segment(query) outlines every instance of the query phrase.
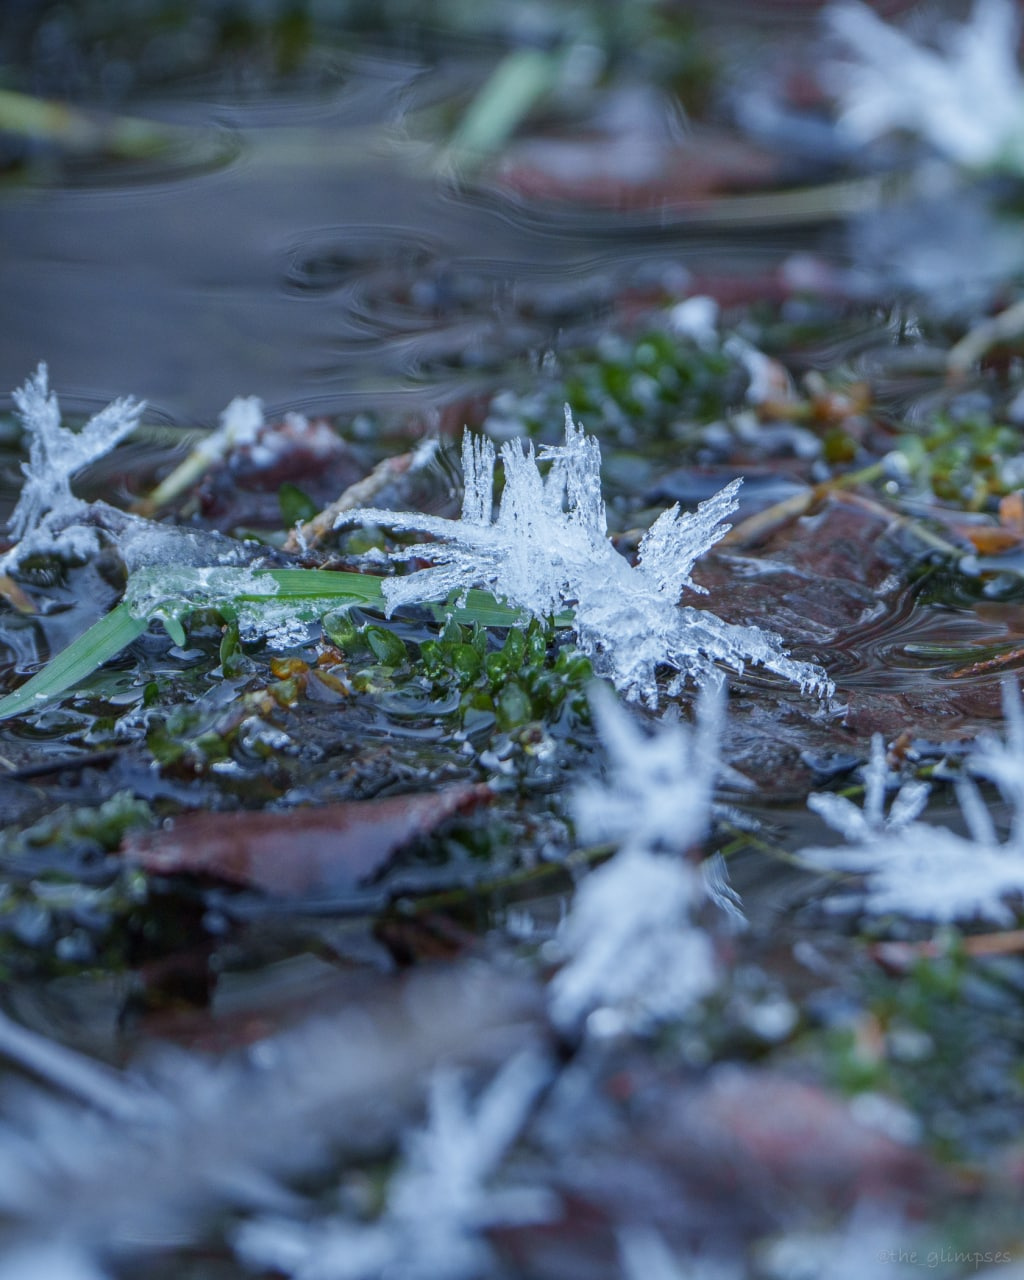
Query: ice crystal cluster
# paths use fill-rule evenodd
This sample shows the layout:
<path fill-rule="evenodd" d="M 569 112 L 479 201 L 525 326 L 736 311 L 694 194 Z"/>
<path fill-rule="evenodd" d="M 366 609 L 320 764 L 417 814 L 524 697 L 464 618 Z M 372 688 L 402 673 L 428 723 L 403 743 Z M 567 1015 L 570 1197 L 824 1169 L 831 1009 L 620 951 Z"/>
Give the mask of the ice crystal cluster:
<path fill-rule="evenodd" d="M 705 593 L 691 577 L 694 564 L 730 527 L 723 522 L 737 507 L 738 478 L 691 513 L 681 513 L 677 505 L 662 513 L 640 542 L 637 565 L 631 567 L 610 542 L 601 490 L 599 443 L 575 423 L 567 406 L 564 445 L 542 448 L 538 457 L 532 445 L 510 440 L 501 447 L 504 487 L 497 514 L 493 516 L 495 451 L 490 441 L 465 434 L 462 452 L 465 488 L 461 520 L 362 507 L 344 515 L 338 523 L 373 522 L 401 531 L 425 532 L 440 540 L 397 551 L 395 559 L 428 559 L 433 567 L 384 582 L 389 612 L 402 605 L 440 600 L 473 587 L 484 587 L 526 613 L 542 618 L 572 608 L 577 642 L 626 697 L 655 705 L 658 698 L 656 671 L 662 664 L 677 672 L 668 689 L 675 693 L 688 678 L 700 684 L 717 677 L 716 663 L 741 672 L 747 663 L 763 666 L 806 689 L 828 694 L 832 687 L 820 667 L 790 659 L 777 635 L 755 627 L 729 624 L 711 612 L 678 605 L 682 592 Z M 543 475 L 538 462 L 551 464 Z"/>
<path fill-rule="evenodd" d="M 894 130 L 906 130 L 921 137 L 954 162 L 968 168 L 1009 167 L 1019 172 L 1024 162 L 1024 86 L 1016 58 L 1019 39 L 1019 17 L 1011 0 L 977 0 L 970 21 L 946 28 L 941 48 L 928 48 L 883 21 L 867 4 L 853 2 L 836 5 L 828 13 L 831 27 L 852 55 L 837 68 L 841 109 L 840 125 L 856 138 L 867 141 Z"/>
<path fill-rule="evenodd" d="M 408 1138 L 405 1157 L 390 1180 L 384 1212 L 373 1222 L 361 1223 L 340 1216 L 311 1226 L 291 1218 L 266 1218 L 249 1223 L 238 1235 L 237 1248 L 243 1260 L 261 1268 L 271 1267 L 297 1280 L 374 1280 L 385 1275 L 410 1280 L 468 1280 L 486 1269 L 491 1253 L 480 1232 L 489 1226 L 547 1220 L 556 1213 L 556 1200 L 543 1190 L 522 1187 L 495 1189 L 488 1185 L 519 1133 L 549 1075 L 549 1068 L 536 1056 L 526 1052 L 508 1062 L 478 1099 L 475 1110 L 469 1108 L 461 1082 L 452 1072 L 439 1071 L 431 1081 L 428 1125 Z"/>
<path fill-rule="evenodd" d="M 594 690 L 591 702 L 609 761 L 607 780 L 583 784 L 573 795 L 572 807 L 578 838 L 585 842 L 613 842 L 620 846 L 615 856 L 583 881 L 558 934 L 557 950 L 565 962 L 550 985 L 550 1011 L 556 1024 L 571 1030 L 599 1009 L 601 1024 L 616 1029 L 680 1017 L 713 988 L 717 978 L 713 944 L 694 916 L 708 895 L 704 876 L 684 856 L 706 833 L 709 824 L 722 718 L 722 691 L 718 683 L 701 693 L 696 728 L 663 722 L 657 732 L 648 736 L 607 690 Z"/>
<path fill-rule="evenodd" d="M 6 1072 L 0 1098 L 0 1273 L 3 1280 L 103 1280 L 114 1275 L 149 1274 L 152 1255 L 203 1242 L 236 1215 L 235 1245 L 241 1258 L 255 1266 L 305 1280 L 374 1280 L 386 1276 L 458 1280 L 491 1269 L 484 1229 L 495 1224 L 534 1221 L 558 1214 L 556 1197 L 506 1173 L 510 1152 L 539 1105 L 554 1070 L 526 1016 L 522 988 L 473 967 L 417 978 L 403 994 L 319 1014 L 234 1053 L 214 1058 L 178 1050 L 154 1049 L 144 1065 L 115 1071 L 20 1026 L 0 1012 L 0 1059 L 48 1087 L 18 1081 L 18 1073 Z M 396 1140 L 408 1108 L 427 1089 L 427 1122 L 407 1135 L 388 1181 L 383 1212 L 362 1218 L 351 1204 L 331 1215 L 290 1188 L 311 1176 Z M 472 1099 L 453 1065 L 460 1054 L 484 1073 Z M 488 1064 L 513 1043 L 519 1047 L 498 1071 Z"/>
<path fill-rule="evenodd" d="M 41 362 L 34 374 L 12 395 L 29 442 L 29 459 L 21 465 L 25 479 L 18 502 L 9 520 L 9 530 L 18 543 L 3 560 L 11 568 L 27 555 L 40 550 L 84 557 L 97 550 L 96 530 L 81 520 L 89 505 L 71 492 L 71 479 L 77 472 L 106 454 L 135 429 L 145 405 L 128 397 L 116 400 L 90 419 L 79 433 L 63 427 L 57 396 L 49 390 L 47 365 Z"/>
<path fill-rule="evenodd" d="M 802 858 L 821 869 L 855 873 L 864 877 L 863 891 L 834 897 L 830 904 L 838 908 L 853 907 L 875 914 L 894 913 L 943 922 L 979 918 L 1001 925 L 1011 925 L 1017 916 L 1007 901 L 1024 896 L 1024 716 L 1016 684 L 1004 683 L 1004 707 L 1008 730 L 1005 741 L 987 735 L 979 739 L 968 761 L 971 771 L 993 781 L 1015 814 L 1006 840 L 999 840 L 986 805 L 970 776 L 957 779 L 957 795 L 968 836 L 960 835 L 947 828 L 917 821 L 928 794 L 925 784 L 909 783 L 900 789 L 886 817 L 883 810 L 888 776 L 880 737 L 874 740 L 871 761 L 866 771 L 864 811 L 839 796 L 812 796 L 808 803 L 849 842 L 835 848 L 815 848 L 803 851 Z"/>

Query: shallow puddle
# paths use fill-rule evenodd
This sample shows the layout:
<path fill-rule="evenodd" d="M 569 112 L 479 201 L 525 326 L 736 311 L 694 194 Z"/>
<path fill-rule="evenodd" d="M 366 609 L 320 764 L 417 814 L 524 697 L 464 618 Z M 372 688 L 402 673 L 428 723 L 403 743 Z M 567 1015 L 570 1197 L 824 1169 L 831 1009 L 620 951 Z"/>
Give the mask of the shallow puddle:
<path fill-rule="evenodd" d="M 146 632 L 50 702 L 0 722 L 2 1004 L 18 1025 L 89 1057 L 42 1066 L 0 1025 L 0 1056 L 42 1083 L 25 1122 L 67 1139 L 74 1214 L 64 1275 L 127 1274 L 139 1263 L 212 1280 L 247 1263 L 259 1274 L 311 1276 L 288 1248 L 343 1219 L 337 1280 L 381 1273 L 345 1261 L 383 1221 L 382 1259 L 403 1233 L 386 1198 L 414 1164 L 409 1133 L 434 1106 L 472 1138 L 475 1113 L 440 1067 L 466 1067 L 482 1117 L 488 1088 L 502 1095 L 515 1173 L 551 1218 L 480 1213 L 432 1275 L 670 1276 L 694 1258 L 758 1280 L 839 1275 L 798 1240 L 808 1223 L 835 1244 L 872 1196 L 887 1207 L 877 1238 L 943 1231 L 949 1205 L 967 1242 L 1007 1242 L 1007 1205 L 1019 1189 L 1018 912 L 952 929 L 892 913 L 874 919 L 834 907 L 852 877 L 801 855 L 838 837 L 806 803 L 812 791 L 847 796 L 887 840 L 915 781 L 931 785 L 926 819 L 960 833 L 984 810 L 1015 832 L 1011 786 L 966 782 L 977 736 L 1005 729 L 1000 681 L 1023 665 L 1020 333 L 962 361 L 978 320 L 1013 298 L 1020 263 L 1017 185 L 955 175 L 903 140 L 853 149 L 832 121 L 819 5 L 586 7 L 438 6 L 426 15 L 397 1 L 316 18 L 304 4 L 188 19 L 186 40 L 154 16 L 22 12 L 0 39 L 0 66 L 26 95 L 66 94 L 85 111 L 45 136 L 0 134 L 0 510 L 9 515 L 22 487 L 22 443 L 9 394 L 45 359 L 66 416 L 79 421 L 122 394 L 149 403 L 133 439 L 77 477 L 74 492 L 200 535 L 225 534 L 266 572 L 297 566 L 379 574 L 405 536 L 370 523 L 286 542 L 287 529 L 332 502 L 456 516 L 461 427 L 558 446 L 566 401 L 603 448 L 602 489 L 614 548 L 632 560 L 656 517 L 676 501 L 689 511 L 744 474 L 733 530 L 697 564 L 692 603 L 737 628 L 759 627 L 836 683 L 827 699 L 750 663 L 732 674 L 706 853 L 722 852 L 747 920 L 742 926 L 716 862 L 698 928 L 723 978 L 677 1022 L 636 1024 L 610 1006 L 571 1026 L 554 1018 L 550 994 L 566 969 L 564 919 L 613 858 L 615 839 L 580 840 L 577 788 L 620 767 L 587 702 L 591 668 L 563 625 L 443 617 L 351 597 L 276 645 L 248 630 L 237 601 L 213 600 Z M 4 693 L 59 655 L 121 599 L 127 569 L 113 538 L 87 564 L 25 561 L 4 593 L 0 646 Z M 293 413 L 326 422 L 268 429 L 144 507 L 236 396 L 259 396 L 270 425 Z M 44 1157 L 38 1186 L 0 1172 L 4 1246 L 42 1248 L 59 1205 Z M 668 698 L 629 709 L 640 744 L 700 718 L 690 687 Z M 133 1161 L 157 1165 L 132 1109 L 157 1113 L 168 1186 L 132 1191 Z M 128 1206 L 126 1225 L 86 1214 L 109 1152 Z M 872 794 L 871 736 L 882 735 L 890 773 Z M 524 1072 L 522 1121 L 501 1063 Z M 305 1224 L 284 1227 L 301 1186 Z M 541 85 L 519 107 L 509 83 Z M 797 1263 L 770 1260 L 797 1239 Z M 92 1077 L 93 1058 L 124 1070 Z"/>

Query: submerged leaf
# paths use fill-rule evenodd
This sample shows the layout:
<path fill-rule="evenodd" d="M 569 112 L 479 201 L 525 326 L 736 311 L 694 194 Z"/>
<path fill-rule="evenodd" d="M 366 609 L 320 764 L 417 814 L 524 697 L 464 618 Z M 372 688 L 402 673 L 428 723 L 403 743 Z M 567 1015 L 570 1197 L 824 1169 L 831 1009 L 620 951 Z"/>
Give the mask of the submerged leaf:
<path fill-rule="evenodd" d="M 490 789 L 481 785 L 458 785 L 430 794 L 405 795 L 284 812 L 190 813 L 176 819 L 169 828 L 132 837 L 124 845 L 125 856 L 154 875 L 183 874 L 206 877 L 284 897 L 350 891 L 382 869 L 395 852 L 455 814 L 473 808 L 490 798 Z"/>

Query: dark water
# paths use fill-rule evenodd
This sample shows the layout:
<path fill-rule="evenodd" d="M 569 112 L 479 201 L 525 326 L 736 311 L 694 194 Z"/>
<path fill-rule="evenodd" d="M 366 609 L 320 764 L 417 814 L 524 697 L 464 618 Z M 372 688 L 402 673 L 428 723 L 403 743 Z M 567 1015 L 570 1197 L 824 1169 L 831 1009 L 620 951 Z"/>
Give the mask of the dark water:
<path fill-rule="evenodd" d="M 194 54 L 133 28 L 90 45 L 68 6 L 46 19 L 32 2 L 11 8 L 22 25 L 0 35 L 0 63 L 26 91 L 52 94 L 174 125 L 182 135 L 163 153 L 134 161 L 38 144 L 0 174 L 0 408 L 42 359 L 65 409 L 83 414 L 127 393 L 149 401 L 143 433 L 83 478 L 82 491 L 125 505 L 169 458 L 184 428 L 211 426 L 233 396 L 260 395 L 270 416 L 292 410 L 346 420 L 366 409 L 408 424 L 482 391 L 525 386 L 547 352 L 568 349 L 693 293 L 710 292 L 724 304 L 727 329 L 745 325 L 797 375 L 817 370 L 870 381 L 876 417 L 924 422 L 950 398 L 942 364 L 950 334 L 1021 258 L 1016 227 L 995 230 L 987 200 L 964 189 L 915 186 L 897 151 L 880 174 L 846 161 L 813 108 L 772 131 L 751 111 L 817 39 L 818 6 L 798 3 L 607 7 L 608 12 L 667 12 L 675 35 L 694 18 L 724 74 L 698 101 L 687 77 L 663 75 L 650 31 L 609 51 L 601 90 L 542 112 L 508 165 L 458 173 L 442 162 L 442 145 L 502 55 L 527 7 L 483 5 L 461 32 L 430 15 L 388 30 L 384 18 L 403 5 L 381 0 L 377 23 L 356 3 L 364 24 L 303 45 L 304 72 L 270 73 L 251 49 L 224 53 L 227 7 L 201 6 L 207 26 Z M 311 1010 L 319 988 L 345 1007 L 368 986 L 385 1006 L 402 1004 L 389 965 L 482 955 L 481 936 L 508 950 L 552 935 L 577 874 L 563 807 L 576 768 L 594 766 L 595 738 L 587 727 L 558 743 L 557 759 L 513 778 L 490 751 L 497 781 L 486 842 L 465 833 L 456 870 L 429 860 L 406 867 L 408 899 L 440 891 L 436 912 L 374 919 L 371 899 L 294 903 L 148 880 L 147 902 L 102 904 L 104 861 L 80 841 L 56 851 L 64 881 L 50 888 L 52 848 L 21 850 L 5 877 L 33 885 L 15 919 L 6 882 L 0 900 L 23 951 L 49 957 L 46 902 L 80 942 L 102 909 L 117 917 L 110 954 L 68 950 L 37 976 L 6 982 L 0 1003 L 30 1030 L 114 1062 L 130 1056 L 140 1040 L 246 1046 Z M 943 745 L 997 718 L 999 671 L 973 667 L 1015 647 L 1024 632 L 1015 586 L 981 602 L 901 576 L 923 551 L 841 578 L 839 570 L 883 541 L 883 499 L 853 529 L 854 549 L 806 539 L 792 598 L 751 593 L 751 604 L 804 624 L 794 644 L 819 645 L 852 719 L 754 678 L 733 681 L 725 755 L 741 771 L 725 783 L 722 834 L 752 928 L 724 945 L 739 956 L 736 1008 L 722 1015 L 737 1063 L 768 1058 L 771 1042 L 739 1034 L 744 981 L 777 982 L 808 1025 L 878 1028 L 851 978 L 872 964 L 850 926 L 816 908 L 822 879 L 793 864 L 791 852 L 821 841 L 823 825 L 804 805 L 808 788 L 855 783 L 872 732 L 913 737 L 925 763 L 942 760 L 928 716 L 959 697 L 954 720 L 933 725 Z M 163 681 L 198 718 L 179 735 L 217 737 L 249 677 L 217 674 L 220 627 L 198 624 L 182 654 L 155 631 L 49 711 L 4 723 L 0 749 L 14 767 L 0 790 L 0 813 L 13 832 L 53 810 L 126 791 L 152 805 L 154 822 L 183 809 L 295 807 L 434 787 L 476 766 L 471 733 L 458 754 L 440 717 L 456 710 L 412 683 L 367 703 L 303 705 L 301 718 L 248 708 L 253 733 L 231 758 L 161 757 L 160 719 L 147 720 L 146 681 Z M 50 585 L 46 617 L 6 615 L 0 663 L 20 676 L 43 663 L 113 605 L 119 585 L 91 564 Z M 606 481 L 654 503 L 700 501 L 723 482 L 716 471 L 691 475 L 688 458 L 628 458 L 608 441 Z M 569 140 L 563 166 L 589 175 L 571 194 L 532 167 L 538 148 Z M 595 189 L 650 151 L 662 158 L 653 175 L 617 201 Z M 1 417 L 0 510 L 10 506 L 20 481 L 11 427 Z M 790 478 L 784 465 L 747 486 L 767 502 L 806 489 L 810 468 Z M 234 1275 L 229 1247 L 220 1245 L 167 1274 Z M 658 1189 L 625 1127 L 612 1165 Z M 707 192 L 698 180 L 702 164 L 719 178 L 739 146 L 748 178 Z M 831 633 L 813 607 L 831 587 L 849 588 Z M 537 1274 L 610 1275 L 611 1235 L 598 1259 Z M 994 1092 L 992 1142 L 1018 1130 Z M 665 1222 L 673 1224 L 690 1193 L 672 1182 Z M 1019 1046 L 1015 993 L 997 1005 L 1009 1007 L 1006 1045 Z M 574 1128 L 564 1145 L 581 1169 L 592 1162 Z M 703 1181 L 700 1144 L 674 1144 Z M 932 817 L 955 818 L 953 796 L 937 792 Z M 584 1109 L 600 1116 L 608 1101 L 588 1084 Z M 740 1221 L 729 1183 L 722 1236 Z M 474 892 L 482 874 L 528 873 Z M 807 1078 L 822 1076 L 821 1048 L 810 1047 Z M 409 1058 L 420 1092 L 430 1071 Z M 692 134 L 681 122 L 691 93 Z"/>
<path fill-rule="evenodd" d="M 629 288 L 684 293 L 695 275 L 758 277 L 808 245 L 807 230 L 749 226 L 693 229 L 691 214 L 670 197 L 652 197 L 652 207 L 621 211 L 539 200 L 437 171 L 438 146 L 449 123 L 424 114 L 446 96 L 462 103 L 485 73 L 454 41 L 445 59 L 391 49 L 348 52 L 328 85 L 268 84 L 240 95 L 233 81 L 175 86 L 174 96 L 125 97 L 119 109 L 183 128 L 188 135 L 165 155 L 138 162 L 90 158 L 35 164 L 0 187 L 0 397 L 19 384 L 42 358 L 50 362 L 52 382 L 69 407 L 83 409 L 129 392 L 150 402 L 151 415 L 176 424 L 209 423 L 235 394 L 259 394 L 271 410 L 340 413 L 366 406 L 420 409 L 494 377 L 495 371 L 592 332 Z M 674 99 L 632 83 L 643 130 L 657 140 L 679 129 Z"/>
<path fill-rule="evenodd" d="M 990 240 L 976 233 L 989 215 L 968 192 L 875 187 L 875 177 L 844 165 L 812 114 L 771 131 L 750 112 L 820 31 L 813 5 L 743 15 L 767 22 L 772 42 L 759 44 L 733 7 L 699 28 L 721 67 L 730 67 L 683 152 L 679 99 L 643 78 L 643 58 L 621 70 L 622 83 L 556 123 L 553 133 L 570 166 L 599 166 L 587 138 L 607 135 L 620 165 L 643 143 L 662 156 L 658 181 L 641 182 L 616 206 L 581 182 L 575 198 L 528 190 L 501 166 L 475 174 L 444 165 L 441 145 L 509 42 L 471 30 L 410 33 L 408 39 L 332 31 L 329 47 L 307 46 L 307 60 L 328 59 L 319 76 L 245 75 L 245 59 L 218 63 L 212 53 L 193 76 L 138 72 L 134 90 L 110 97 L 102 69 L 73 96 L 86 108 L 105 105 L 182 131 L 174 144 L 148 159 L 67 156 L 56 147 L 11 170 L 0 187 L 0 405 L 42 359 L 65 409 L 84 412 L 126 393 L 148 400 L 147 424 L 210 425 L 235 395 L 259 395 L 271 414 L 287 410 L 343 416 L 365 409 L 416 418 L 477 390 L 524 383 L 545 352 L 571 347 L 653 306 L 706 288 L 727 303 L 769 301 L 800 350 L 779 349 L 795 369 L 845 370 L 871 380 L 877 404 L 911 421 L 932 412 L 946 393 L 908 286 L 925 284 L 932 299 L 980 295 L 994 270 L 1006 266 L 1005 230 Z M 960 659 L 934 650 L 962 641 L 966 663 L 1008 638 L 969 612 L 918 607 L 910 592 L 834 646 L 835 675 L 848 686 L 914 687 L 944 678 Z M 769 166 L 747 191 L 699 198 L 678 179 L 737 145 L 751 145 L 750 166 Z M 115 499 L 127 500 L 126 472 L 152 471 L 167 441 L 150 439 L 121 451 Z M 46 656 L 26 627 L 7 640 L 16 667 Z M 43 90 L 59 92 L 61 79 L 44 58 L 33 71 Z M 967 265 L 954 249 L 967 228 L 980 250 Z M 9 463 L 2 497 L 12 500 L 20 477 Z M 55 38 L 44 21 L 24 52 Z M 813 305 L 801 296 L 801 280 L 827 300 Z M 704 128 L 718 130 L 707 149 L 698 142 Z M 735 120 L 751 125 L 757 141 L 745 139 Z"/>

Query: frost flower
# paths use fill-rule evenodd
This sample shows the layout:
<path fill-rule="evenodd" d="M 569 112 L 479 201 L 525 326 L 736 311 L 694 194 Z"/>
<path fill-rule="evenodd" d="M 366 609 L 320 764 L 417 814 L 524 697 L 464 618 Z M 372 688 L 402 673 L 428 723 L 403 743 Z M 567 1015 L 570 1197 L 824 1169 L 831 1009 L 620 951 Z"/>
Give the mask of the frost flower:
<path fill-rule="evenodd" d="M 19 544 L 4 558 L 10 566 L 34 550 L 62 551 L 72 555 L 86 555 L 96 549 L 96 532 L 78 521 L 88 504 L 72 495 L 70 480 L 77 472 L 108 453 L 135 429 L 145 405 L 129 398 L 118 399 L 91 418 L 79 433 L 62 427 L 57 396 L 49 390 L 47 365 L 41 362 L 36 371 L 12 396 L 29 440 L 29 459 L 21 465 L 25 478 L 19 500 L 9 520 L 9 530 Z"/>
<path fill-rule="evenodd" d="M 1006 167 L 1019 170 L 1024 161 L 1024 86 L 1016 60 L 1020 21 L 1011 0 L 977 0 L 971 20 L 946 30 L 943 50 L 926 48 L 880 19 L 866 4 L 852 1 L 834 6 L 829 12 L 830 26 L 850 50 L 853 58 L 837 67 L 842 114 L 839 122 L 852 136 L 865 141 L 902 128 L 920 136 L 957 164 L 971 168 Z"/>
<path fill-rule="evenodd" d="M 1015 814 L 1008 839 L 999 842 L 987 809 L 975 784 L 966 776 L 957 782 L 958 801 L 969 834 L 966 838 L 946 828 L 915 821 L 926 799 L 917 783 L 902 787 L 886 819 L 883 815 L 886 775 L 880 741 L 874 743 L 862 815 L 849 801 L 834 797 L 812 797 L 809 804 L 852 843 L 834 848 L 814 848 L 802 851 L 802 859 L 821 869 L 857 873 L 866 879 L 862 891 L 830 899 L 829 905 L 839 909 L 853 907 L 875 914 L 893 913 L 942 922 L 978 918 L 1009 926 L 1016 917 L 1005 899 L 1024 896 L 1024 719 L 1016 686 L 1004 686 L 1004 707 L 1009 730 L 1006 742 L 982 738 L 968 763 L 973 770 L 993 779 Z"/>
<path fill-rule="evenodd" d="M 578 835 L 585 840 L 612 840 L 620 844 L 619 853 L 583 881 L 557 937 L 557 948 L 566 961 L 550 985 L 550 1009 L 555 1024 L 571 1030 L 596 1010 L 603 1010 L 610 1026 L 639 1025 L 682 1016 L 715 986 L 717 976 L 712 940 L 693 920 L 708 893 L 705 877 L 682 856 L 691 845 L 705 835 L 710 819 L 712 787 L 717 770 L 722 698 L 720 685 L 701 694 L 696 732 L 681 724 L 667 725 L 647 738 L 626 711 L 609 696 L 592 695 L 598 725 L 611 765 L 607 784 L 590 783 L 578 788 L 571 803 Z"/>
<path fill-rule="evenodd" d="M 705 592 L 690 576 L 695 563 L 730 527 L 723 522 L 736 508 L 737 479 L 690 513 L 680 513 L 678 505 L 662 513 L 639 544 L 638 563 L 632 568 L 610 543 L 601 491 L 599 444 L 574 423 L 567 406 L 564 445 L 541 448 L 538 460 L 531 444 L 509 441 L 501 447 L 505 486 L 497 513 L 492 518 L 495 454 L 492 443 L 465 435 L 463 445 L 465 488 L 462 517 L 456 521 L 419 514 L 360 509 L 345 514 L 338 522 L 371 521 L 402 531 L 423 531 L 441 540 L 398 551 L 394 557 L 431 560 L 433 567 L 384 583 L 389 612 L 400 605 L 443 599 L 478 585 L 532 615 L 543 618 L 572 607 L 577 642 L 626 697 L 657 703 L 656 669 L 663 664 L 677 671 L 668 692 L 677 692 L 688 677 L 700 684 L 714 676 L 718 662 L 741 672 L 748 662 L 778 673 L 801 687 L 829 694 L 832 685 L 819 667 L 789 659 L 777 635 L 754 627 L 728 624 L 709 611 L 678 605 L 682 591 Z M 552 464 L 543 476 L 537 460 Z"/>

